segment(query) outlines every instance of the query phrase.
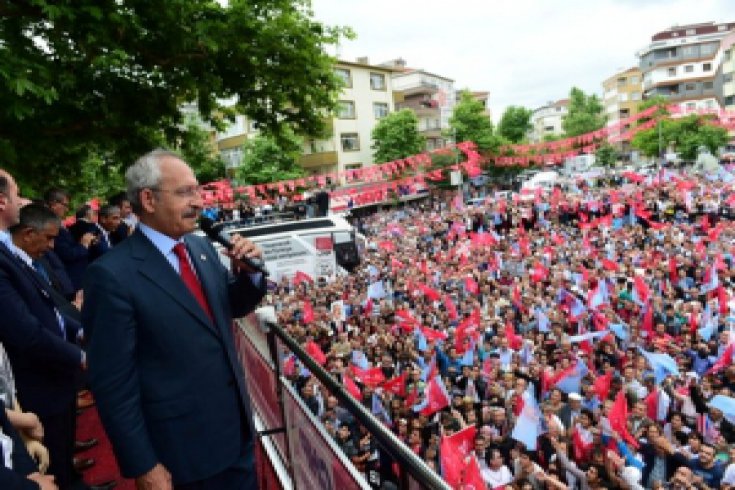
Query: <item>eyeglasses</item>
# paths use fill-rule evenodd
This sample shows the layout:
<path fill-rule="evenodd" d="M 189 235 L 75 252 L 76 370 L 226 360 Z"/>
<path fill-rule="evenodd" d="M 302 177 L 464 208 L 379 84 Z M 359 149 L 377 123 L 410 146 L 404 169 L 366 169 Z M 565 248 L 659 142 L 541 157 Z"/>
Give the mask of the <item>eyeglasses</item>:
<path fill-rule="evenodd" d="M 176 189 L 172 189 L 150 188 L 154 192 L 167 192 L 172 194 L 177 197 L 182 198 L 190 198 L 188 199 L 199 197 L 204 186 L 196 185 L 197 186 L 191 185 L 193 186 L 189 186 L 181 187 Z"/>

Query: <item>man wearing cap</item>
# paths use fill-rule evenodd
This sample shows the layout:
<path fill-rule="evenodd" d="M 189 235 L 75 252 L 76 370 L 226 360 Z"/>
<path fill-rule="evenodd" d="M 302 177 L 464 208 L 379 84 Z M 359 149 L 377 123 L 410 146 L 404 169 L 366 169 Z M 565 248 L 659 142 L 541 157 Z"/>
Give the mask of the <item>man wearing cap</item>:
<path fill-rule="evenodd" d="M 578 393 L 574 392 L 568 395 L 568 401 L 559 413 L 559 417 L 567 430 L 570 430 L 574 425 L 576 418 L 580 415 L 582 407 L 582 398 Z"/>

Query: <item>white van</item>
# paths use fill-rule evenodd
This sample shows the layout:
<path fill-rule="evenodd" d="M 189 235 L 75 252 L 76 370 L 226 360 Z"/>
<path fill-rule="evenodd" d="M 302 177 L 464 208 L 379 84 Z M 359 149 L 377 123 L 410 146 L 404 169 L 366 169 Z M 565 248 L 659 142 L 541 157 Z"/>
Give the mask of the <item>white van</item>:
<path fill-rule="evenodd" d="M 336 274 L 342 274 L 359 264 L 361 255 L 365 249 L 365 238 L 357 232 L 342 214 L 334 214 L 329 216 L 308 219 L 276 222 L 249 226 L 239 222 L 224 223 L 219 225 L 220 229 L 228 234 L 236 233 L 249 239 L 261 247 L 266 268 L 270 274 L 270 280 L 278 281 L 285 276 L 292 277 L 298 270 L 314 279 L 321 277 L 333 278 Z"/>
<path fill-rule="evenodd" d="M 556 183 L 559 181 L 560 177 L 559 173 L 555 171 L 544 171 L 538 173 L 526 181 L 522 183 L 521 189 L 532 189 L 541 188 L 544 190 L 551 191 Z"/>

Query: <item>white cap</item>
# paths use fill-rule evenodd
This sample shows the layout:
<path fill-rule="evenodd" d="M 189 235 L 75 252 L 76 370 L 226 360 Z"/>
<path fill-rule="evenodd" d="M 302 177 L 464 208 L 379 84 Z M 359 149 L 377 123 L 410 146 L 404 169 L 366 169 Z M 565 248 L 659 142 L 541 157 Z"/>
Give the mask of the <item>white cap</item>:
<path fill-rule="evenodd" d="M 574 392 L 568 395 L 568 398 L 569 400 L 580 401 L 582 400 L 582 398 L 578 393 Z"/>

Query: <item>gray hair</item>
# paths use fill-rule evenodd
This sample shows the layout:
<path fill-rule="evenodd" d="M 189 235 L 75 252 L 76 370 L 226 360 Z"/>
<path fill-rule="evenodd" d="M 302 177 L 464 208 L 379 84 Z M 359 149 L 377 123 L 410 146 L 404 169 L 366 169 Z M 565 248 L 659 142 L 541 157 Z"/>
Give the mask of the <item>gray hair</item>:
<path fill-rule="evenodd" d="M 161 178 L 160 164 L 163 158 L 172 158 L 183 160 L 181 156 L 175 152 L 158 148 L 142 156 L 127 170 L 125 175 L 128 198 L 135 213 L 141 213 L 141 207 L 140 192 L 145 189 L 155 189 L 159 186 Z"/>
<path fill-rule="evenodd" d="M 48 208 L 41 204 L 29 204 L 20 209 L 19 216 L 19 222 L 11 229 L 11 233 L 15 233 L 24 229 L 32 229 L 36 231 L 42 231 L 48 224 L 61 225 L 61 220 Z"/>

